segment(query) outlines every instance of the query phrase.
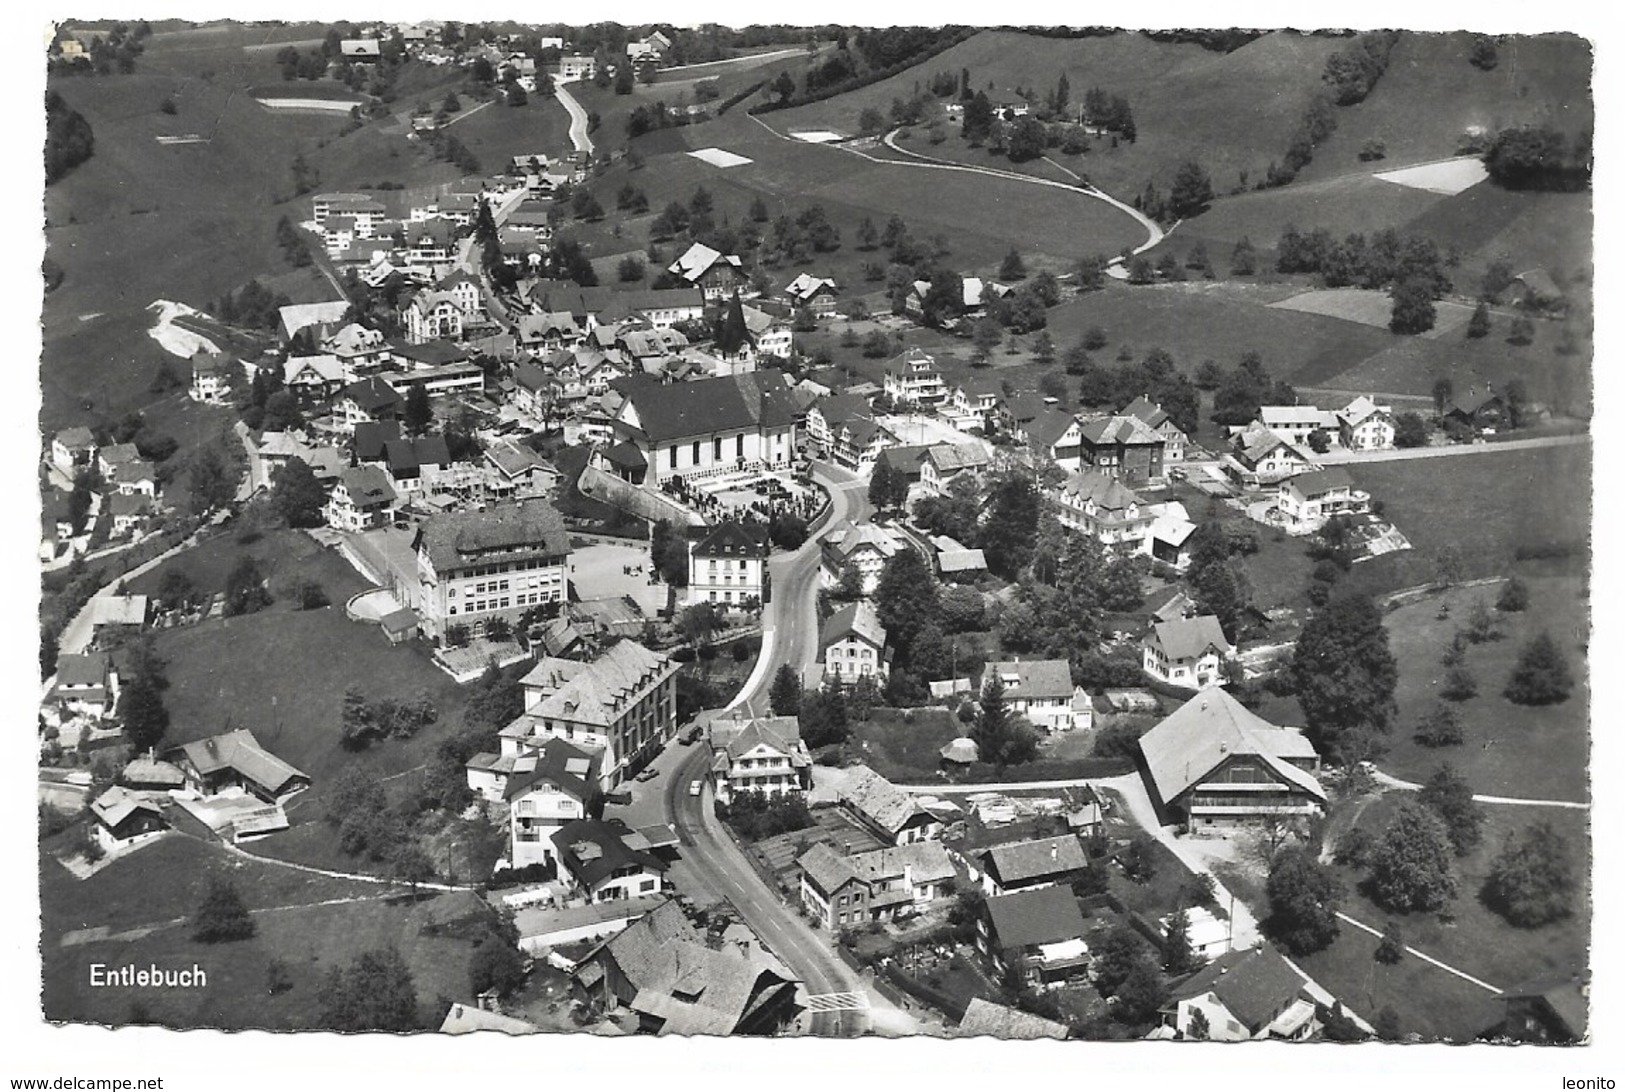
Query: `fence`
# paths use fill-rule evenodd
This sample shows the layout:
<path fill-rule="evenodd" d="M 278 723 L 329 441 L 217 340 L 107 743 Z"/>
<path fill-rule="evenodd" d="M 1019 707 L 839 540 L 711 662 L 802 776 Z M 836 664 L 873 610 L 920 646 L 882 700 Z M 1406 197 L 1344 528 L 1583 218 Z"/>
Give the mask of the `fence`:
<path fill-rule="evenodd" d="M 934 989 L 903 974 L 890 965 L 881 970 L 876 979 L 877 986 L 884 980 L 922 1003 L 939 1011 L 954 1021 L 961 1020 L 970 1000 L 957 998 Z M 901 1004 L 902 1000 L 898 998 L 895 1002 Z"/>

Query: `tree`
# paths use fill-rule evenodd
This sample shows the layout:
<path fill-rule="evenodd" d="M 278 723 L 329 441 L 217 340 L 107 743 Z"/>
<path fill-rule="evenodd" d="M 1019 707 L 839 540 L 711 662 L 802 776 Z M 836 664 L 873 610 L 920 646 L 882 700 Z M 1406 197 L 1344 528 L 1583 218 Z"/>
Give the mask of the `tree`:
<path fill-rule="evenodd" d="M 1463 741 L 1464 735 L 1459 714 L 1453 706 L 1439 702 L 1430 713 L 1419 722 L 1414 737 L 1422 745 L 1433 748 L 1458 745 Z"/>
<path fill-rule="evenodd" d="M 1428 780 L 1418 794 L 1418 799 L 1437 814 L 1444 823 L 1456 857 L 1466 857 L 1477 847 L 1481 840 L 1482 808 L 1474 801 L 1472 790 L 1465 780 L 1448 763 L 1441 766 Z"/>
<path fill-rule="evenodd" d="M 1435 583 L 1442 588 L 1449 588 L 1460 582 L 1463 576 L 1463 558 L 1459 545 L 1453 543 L 1447 543 L 1438 550 L 1435 556 Z"/>
<path fill-rule="evenodd" d="M 1309 619 L 1299 637 L 1289 672 L 1308 725 L 1308 733 L 1322 753 L 1345 760 L 1355 756 L 1361 732 L 1387 732 L 1393 712 L 1397 669 L 1380 611 L 1369 597 L 1346 591 L 1335 596 Z"/>
<path fill-rule="evenodd" d="M 1012 246 L 1003 259 L 1000 266 L 998 275 L 1001 281 L 1021 280 L 1028 276 L 1023 258 L 1018 249 Z"/>
<path fill-rule="evenodd" d="M 1456 702 L 1464 701 L 1474 696 L 1478 691 L 1477 680 L 1464 663 L 1456 663 L 1449 666 L 1439 695 L 1446 700 Z"/>
<path fill-rule="evenodd" d="M 800 679 L 792 664 L 781 664 L 775 675 L 769 694 L 770 707 L 774 716 L 796 716 L 799 711 L 802 692 Z"/>
<path fill-rule="evenodd" d="M 309 465 L 300 457 L 292 457 L 276 472 L 271 501 L 273 509 L 290 527 L 301 528 L 321 526 L 324 522 L 322 510 L 327 495 Z"/>
<path fill-rule="evenodd" d="M 1294 846 L 1279 851 L 1271 862 L 1266 888 L 1270 912 L 1264 924 L 1268 933 L 1294 954 L 1305 955 L 1328 947 L 1339 936 L 1340 928 L 1336 914 L 1343 890 L 1334 874 L 1317 860 L 1314 854 L 1304 847 Z"/>
<path fill-rule="evenodd" d="M 1312 451 L 1316 454 L 1324 454 L 1329 450 L 1331 443 L 1331 436 L 1324 428 L 1316 428 L 1309 433 L 1308 443 Z"/>
<path fill-rule="evenodd" d="M 978 366 L 987 365 L 992 351 L 1000 343 L 1002 331 L 996 318 L 989 314 L 976 321 L 972 333 L 972 341 L 974 349 L 972 362 Z"/>
<path fill-rule="evenodd" d="M 699 602 L 685 608 L 679 617 L 679 628 L 687 642 L 697 645 L 707 643 L 721 625 L 715 606 L 707 602 Z"/>
<path fill-rule="evenodd" d="M 1411 278 L 1398 283 L 1391 293 L 1392 307 L 1389 328 L 1392 332 L 1400 334 L 1419 334 L 1433 328 L 1435 321 L 1434 294 L 1432 286 L 1422 278 Z"/>
<path fill-rule="evenodd" d="M 1428 439 L 1428 427 L 1422 416 L 1414 412 L 1407 412 L 1397 415 L 1395 421 L 1395 446 L 1401 448 L 1412 448 L 1426 446 Z"/>
<path fill-rule="evenodd" d="M 1136 930 L 1120 918 L 1103 939 L 1094 952 L 1094 976 L 1097 989 L 1105 997 L 1112 997 L 1127 979 L 1136 966 L 1150 963 L 1150 955 L 1146 942 Z"/>
<path fill-rule="evenodd" d="M 470 992 L 477 996 L 493 989 L 499 997 L 509 995 L 523 985 L 526 977 L 523 957 L 517 949 L 496 934 L 488 932 L 478 943 L 470 957 L 469 968 Z"/>
<path fill-rule="evenodd" d="M 1466 327 L 1466 337 L 1473 339 L 1484 338 L 1491 330 L 1491 323 L 1488 305 L 1481 300 L 1475 307 Z"/>
<path fill-rule="evenodd" d="M 1014 717 L 1005 704 L 1003 682 L 998 673 L 989 670 L 980 695 L 978 716 L 971 733 L 982 761 L 992 763 L 999 769 L 1030 761 L 1036 756 L 1037 740 L 1035 732 L 1020 718 Z"/>
<path fill-rule="evenodd" d="M 244 554 L 228 575 L 224 593 L 223 613 L 228 617 L 256 612 L 270 604 L 271 598 L 257 561 L 252 555 Z"/>
<path fill-rule="evenodd" d="M 926 624 L 938 620 L 937 582 L 919 552 L 913 549 L 901 549 L 885 563 L 874 593 L 876 613 L 898 655 L 906 660 L 915 636 Z"/>
<path fill-rule="evenodd" d="M 1544 705 L 1561 703 L 1569 697 L 1574 685 L 1574 680 L 1565 656 L 1548 632 L 1542 632 L 1525 645 L 1504 690 L 1504 695 L 1512 702 L 1523 705 Z"/>
<path fill-rule="evenodd" d="M 800 700 L 798 716 L 803 737 L 808 747 L 812 749 L 845 742 L 849 732 L 845 694 L 838 677 L 832 677 L 822 689 L 805 691 Z"/>
<path fill-rule="evenodd" d="M 1182 164 L 1176 173 L 1169 197 L 1169 211 L 1176 219 L 1184 219 L 1198 214 L 1206 209 L 1214 198 L 1210 177 L 1197 161 L 1190 160 Z"/>
<path fill-rule="evenodd" d="M 194 915 L 192 936 L 194 940 L 210 944 L 251 938 L 256 932 L 255 924 L 235 886 L 228 880 L 216 878 L 211 880 L 203 901 Z"/>
<path fill-rule="evenodd" d="M 1402 933 L 1398 922 L 1391 919 L 1386 922 L 1378 947 L 1374 953 L 1374 958 L 1379 962 L 1390 965 L 1398 964 L 1404 958 L 1405 948 Z"/>
<path fill-rule="evenodd" d="M 1112 1014 L 1115 1020 L 1128 1024 L 1143 1024 L 1155 1020 L 1167 996 L 1167 992 L 1161 977 L 1154 964 L 1148 959 L 1142 958 L 1133 967 L 1114 995 L 1115 1003 Z"/>
<path fill-rule="evenodd" d="M 421 1026 L 415 986 L 409 968 L 396 947 L 390 946 L 361 953 L 346 968 L 332 967 L 318 990 L 318 1024 L 324 1028 L 341 1031 L 413 1031 Z"/>
<path fill-rule="evenodd" d="M 1529 594 L 1527 585 L 1520 579 L 1515 576 L 1508 580 L 1496 602 L 1496 609 L 1506 613 L 1522 612 L 1527 609 L 1529 601 Z"/>
<path fill-rule="evenodd" d="M 1230 261 L 1231 273 L 1236 276 L 1252 276 L 1256 270 L 1257 258 L 1255 249 L 1249 238 L 1244 236 L 1236 244 L 1233 249 Z"/>
<path fill-rule="evenodd" d="M 894 468 L 888 460 L 882 458 L 877 460 L 873 468 L 867 496 L 870 504 L 879 512 L 883 513 L 892 508 L 900 508 L 906 500 L 908 484 L 903 472 Z"/>
<path fill-rule="evenodd" d="M 1035 340 L 1032 347 L 1033 359 L 1038 362 L 1048 364 L 1055 360 L 1056 352 L 1053 340 L 1048 330 L 1041 330 Z"/>
<path fill-rule="evenodd" d="M 980 529 L 977 546 L 984 550 L 989 570 L 997 575 L 1013 580 L 1031 560 L 1037 535 L 1040 504 L 1036 485 L 1029 474 L 1012 473 L 995 480 L 990 491 L 986 521 Z"/>
<path fill-rule="evenodd" d="M 403 425 L 406 431 L 415 436 L 421 436 L 427 431 L 434 420 L 426 385 L 421 383 L 412 385 L 408 392 L 403 413 Z"/>
<path fill-rule="evenodd" d="M 1185 909 L 1179 908 L 1169 915 L 1162 948 L 1163 966 L 1167 973 L 1174 976 L 1182 975 L 1200 966 L 1200 960 L 1192 948 L 1189 933 L 1189 916 Z"/>
<path fill-rule="evenodd" d="M 433 879 L 435 874 L 433 863 L 428 854 L 421 845 L 414 841 L 398 846 L 391 858 L 391 875 L 394 880 L 408 884 L 412 899 L 416 898 L 419 886 L 423 883 Z"/>
<path fill-rule="evenodd" d="M 141 752 L 156 749 L 167 733 L 169 725 L 169 714 L 155 681 L 144 674 L 137 674 L 126 683 L 120 696 L 118 710 L 124 726 L 124 733 L 136 751 Z"/>
<path fill-rule="evenodd" d="M 1534 335 L 1534 324 L 1527 316 L 1517 316 L 1511 320 L 1508 339 L 1509 343 L 1520 346 L 1527 346 L 1532 342 Z"/>
<path fill-rule="evenodd" d="M 1510 923 L 1521 928 L 1535 928 L 1570 915 L 1577 886 L 1574 863 L 1568 842 L 1547 821 L 1539 821 L 1510 836 L 1492 862 L 1483 891 L 1485 902 Z"/>
<path fill-rule="evenodd" d="M 771 85 L 773 93 L 777 95 L 780 105 L 786 105 L 795 93 L 796 89 L 796 81 L 788 71 L 781 71 Z"/>
<path fill-rule="evenodd" d="M 1419 802 L 1407 800 L 1401 802 L 1392 820 L 1379 839 L 1372 853 L 1371 883 L 1372 895 L 1381 905 L 1400 913 L 1437 911 L 1456 896 L 1456 880 L 1451 869 L 1451 846 L 1448 831 L 1436 814 Z"/>

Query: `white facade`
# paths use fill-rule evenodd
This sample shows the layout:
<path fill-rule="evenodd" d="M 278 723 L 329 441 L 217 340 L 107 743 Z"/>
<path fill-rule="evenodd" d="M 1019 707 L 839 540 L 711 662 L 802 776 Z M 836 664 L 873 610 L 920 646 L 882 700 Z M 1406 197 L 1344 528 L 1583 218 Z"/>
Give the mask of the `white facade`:
<path fill-rule="evenodd" d="M 549 782 L 543 782 L 522 793 L 509 802 L 510 828 L 510 861 L 515 869 L 558 859 L 552 837 L 564 824 L 587 817 L 584 803 Z"/>

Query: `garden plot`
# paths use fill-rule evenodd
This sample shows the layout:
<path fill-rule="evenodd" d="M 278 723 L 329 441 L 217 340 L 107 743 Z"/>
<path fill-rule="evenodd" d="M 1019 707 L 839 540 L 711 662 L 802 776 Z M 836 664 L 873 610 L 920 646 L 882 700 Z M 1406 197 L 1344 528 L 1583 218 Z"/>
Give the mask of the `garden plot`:
<path fill-rule="evenodd" d="M 1448 160 L 1374 174 L 1374 178 L 1402 186 L 1448 196 L 1454 196 L 1483 181 L 1489 176 L 1482 159 L 1475 157 L 1461 157 Z"/>
<path fill-rule="evenodd" d="M 751 159 L 719 148 L 712 147 L 688 151 L 688 155 L 716 167 L 725 169 L 750 164 L 755 161 Z"/>

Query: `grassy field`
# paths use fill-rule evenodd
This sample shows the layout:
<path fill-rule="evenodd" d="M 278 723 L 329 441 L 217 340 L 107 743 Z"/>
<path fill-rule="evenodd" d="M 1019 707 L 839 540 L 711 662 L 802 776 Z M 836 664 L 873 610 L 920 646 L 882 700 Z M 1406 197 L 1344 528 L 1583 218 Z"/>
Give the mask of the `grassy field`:
<path fill-rule="evenodd" d="M 847 747 L 849 757 L 864 762 L 885 778 L 905 784 L 923 784 L 941 781 L 940 749 L 957 736 L 969 734 L 969 729 L 944 709 L 917 709 L 910 711 L 886 708 L 873 710 L 867 722 L 850 721 L 851 739 Z M 1108 776 L 1126 772 L 1127 764 L 1118 761 L 1065 756 L 1071 749 L 1067 736 L 1052 736 L 1041 741 L 1040 757 L 1032 762 L 999 770 L 988 764 L 976 764 L 965 774 L 955 776 L 955 781 L 986 782 L 1069 779 L 1096 776 Z"/>
<path fill-rule="evenodd" d="M 441 995 L 466 999 L 468 952 L 489 913 L 471 894 L 441 895 L 411 903 L 379 899 L 388 890 L 377 885 L 328 878 L 230 857 L 223 848 L 182 835 L 172 835 L 78 882 L 52 858 L 42 857 L 44 1012 L 49 1020 L 124 1023 L 132 1017 L 132 1002 L 139 999 L 150 1021 L 180 1027 L 297 1029 L 315 1027 L 317 990 L 326 971 L 368 949 L 392 943 L 400 948 L 412 972 L 424 1020 L 439 1021 L 435 998 Z M 258 934 L 250 940 L 210 946 L 191 941 L 189 926 L 166 923 L 193 914 L 211 877 L 229 876 L 254 914 Z M 90 964 L 184 967 L 198 964 L 208 976 L 205 989 L 146 992 L 90 987 Z M 92 925 L 107 925 L 115 931 L 156 924 L 165 926 L 141 938 L 60 946 L 63 932 Z M 293 988 L 274 997 L 266 990 L 266 964 L 275 956 L 290 964 Z"/>
<path fill-rule="evenodd" d="M 1590 931 L 1590 898 L 1582 893 L 1571 917 L 1535 930 L 1515 929 L 1480 903 L 1479 892 L 1491 862 L 1509 835 L 1538 820 L 1549 822 L 1567 839 L 1580 877 L 1589 875 L 1590 842 L 1585 814 L 1570 811 L 1484 805 L 1483 843 L 1474 853 L 1455 862 L 1459 896 L 1448 907 L 1449 918 L 1420 914 L 1397 916 L 1406 944 L 1501 989 L 1514 990 L 1536 980 L 1568 975 L 1586 966 Z M 1495 1023 L 1503 1009 L 1496 997 L 1411 956 L 1389 969 L 1371 959 L 1378 939 L 1345 924 L 1333 947 L 1299 961 L 1304 970 L 1368 1019 L 1387 1004 L 1395 1007 L 1406 1030 L 1431 1038 L 1469 1040 Z M 1336 868 L 1348 891 L 1342 906 L 1344 913 L 1380 930 L 1394 915 L 1371 902 L 1357 889 L 1362 876 L 1347 868 Z M 1379 835 L 1399 797 L 1391 793 L 1367 807 L 1358 824 Z"/>
<path fill-rule="evenodd" d="M 1492 605 L 1501 587 L 1458 589 L 1399 608 L 1386 618 L 1390 646 L 1401 669 L 1396 697 L 1400 717 L 1381 768 L 1397 777 L 1422 783 L 1444 762 L 1452 764 L 1476 792 L 1489 795 L 1582 801 L 1588 799 L 1587 614 L 1578 579 L 1530 579 L 1530 608 L 1523 613 L 1495 614 L 1503 639 L 1469 647 L 1464 663 L 1479 683 L 1479 694 L 1457 705 L 1466 738 L 1460 746 L 1433 749 L 1421 746 L 1410 737 L 1416 722 L 1434 707 L 1445 669 L 1438 662 L 1456 630 L 1466 627 L 1470 607 L 1479 601 Z M 1532 707 L 1511 704 L 1501 692 L 1526 642 L 1543 631 L 1550 633 L 1565 653 L 1579 684 L 1570 699 L 1557 705 Z M 1447 604 L 1450 616 L 1441 620 L 1437 613 Z"/>
<path fill-rule="evenodd" d="M 1460 548 L 1468 577 L 1507 575 L 1512 569 L 1516 549 L 1550 543 L 1586 543 L 1590 528 L 1591 445 L 1561 447 L 1479 453 L 1437 460 L 1358 464 L 1348 467 L 1358 487 L 1385 503 L 1385 517 L 1411 540 L 1414 550 L 1381 556 L 1355 566 L 1350 578 L 1359 587 L 1382 591 L 1431 582 L 1438 552 L 1449 543 Z"/>

